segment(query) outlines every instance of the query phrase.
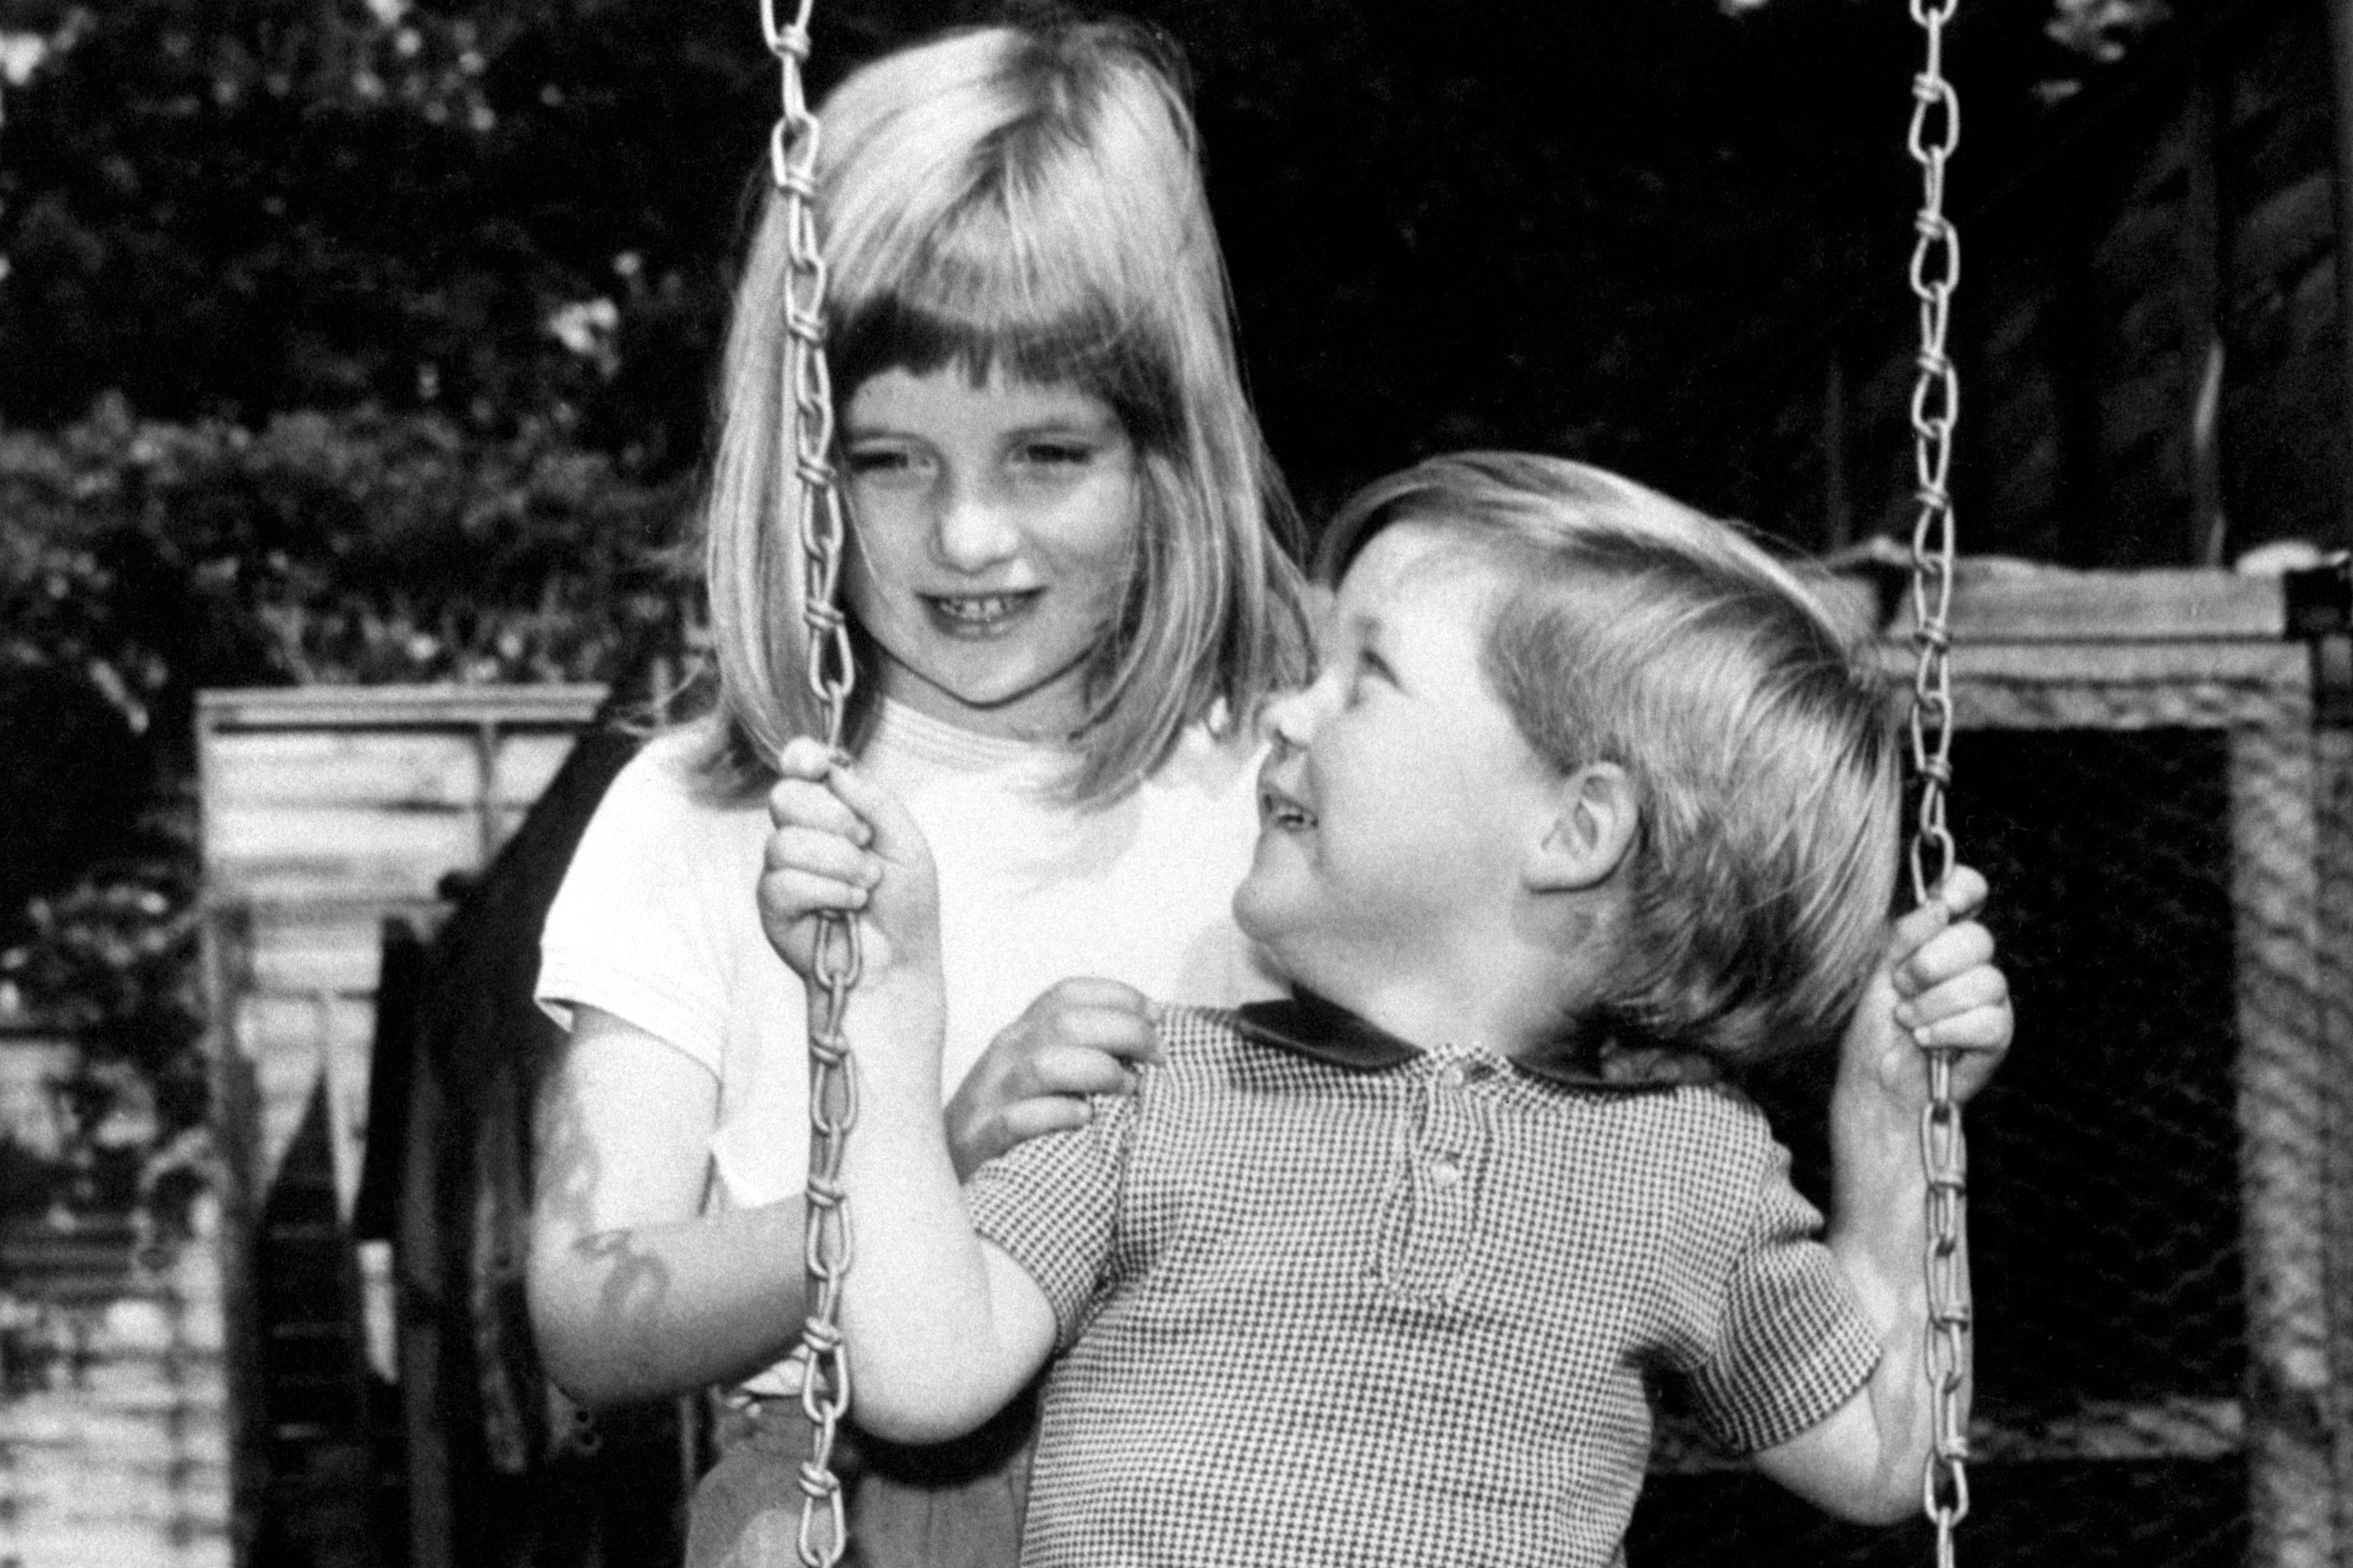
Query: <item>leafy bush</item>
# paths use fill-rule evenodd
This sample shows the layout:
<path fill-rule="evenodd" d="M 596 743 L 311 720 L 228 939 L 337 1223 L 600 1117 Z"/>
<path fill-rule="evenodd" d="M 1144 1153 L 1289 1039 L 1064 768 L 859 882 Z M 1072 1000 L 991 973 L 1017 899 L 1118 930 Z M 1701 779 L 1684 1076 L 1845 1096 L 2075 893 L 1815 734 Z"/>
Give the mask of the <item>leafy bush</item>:
<path fill-rule="evenodd" d="M 117 1098 L 126 1072 L 148 1101 L 159 1146 L 202 1123 L 192 913 L 196 888 L 192 742 L 195 692 L 205 687 L 305 683 L 519 682 L 609 679 L 633 643 L 674 634 L 682 600 L 664 547 L 686 503 L 686 481 L 635 481 L 548 420 L 486 438 L 436 413 L 288 414 L 260 429 L 142 421 L 117 398 L 55 435 L 0 429 L 0 983 L 88 1043 L 88 1093 Z"/>

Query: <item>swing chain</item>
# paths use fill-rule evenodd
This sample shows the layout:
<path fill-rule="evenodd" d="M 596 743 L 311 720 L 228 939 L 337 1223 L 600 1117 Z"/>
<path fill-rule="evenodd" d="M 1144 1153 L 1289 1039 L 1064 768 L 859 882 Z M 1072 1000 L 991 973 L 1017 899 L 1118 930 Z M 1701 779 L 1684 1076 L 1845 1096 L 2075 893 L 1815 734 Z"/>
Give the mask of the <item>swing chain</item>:
<path fill-rule="evenodd" d="M 1911 593 L 1916 658 L 1908 732 L 1918 790 L 1916 824 L 1908 856 L 1915 900 L 1925 904 L 1955 864 L 1955 847 L 1946 817 L 1954 721 L 1948 621 L 1955 561 L 1954 507 L 1948 483 L 1959 384 L 1947 345 L 1950 298 L 1960 273 L 1958 232 L 1944 211 L 1946 162 L 1959 139 L 1959 100 L 1943 70 L 1943 31 L 1957 0 L 1911 0 L 1911 16 L 1925 36 L 1926 63 L 1914 79 L 1908 151 L 1922 171 L 1924 194 L 1909 277 L 1919 308 L 1920 343 L 1911 409 L 1917 480 Z M 1921 1153 L 1927 1191 L 1925 1261 L 1928 1319 L 1926 1373 L 1933 1394 L 1933 1440 L 1923 1479 L 1924 1510 L 1936 1530 L 1937 1568 L 1953 1568 L 1955 1529 L 1968 1513 L 1968 1439 L 1960 1414 L 1972 1319 L 1965 1268 L 1966 1154 L 1960 1109 L 1953 1097 L 1954 1051 L 1928 1050 L 1929 1095 L 1920 1125 Z"/>
<path fill-rule="evenodd" d="M 783 394 L 791 409 L 791 482 L 781 489 L 794 499 L 810 689 L 820 704 L 828 746 L 840 751 L 854 669 L 837 588 L 844 552 L 845 514 L 830 461 L 834 419 L 829 371 L 824 350 L 825 265 L 819 249 L 814 208 L 819 124 L 806 100 L 801 71 L 809 53 L 810 0 L 802 0 L 789 23 L 779 22 L 776 0 L 762 0 L 763 34 L 780 68 L 782 106 L 769 144 L 771 175 L 783 215 L 787 252 Z M 845 1500 L 832 1461 L 840 1422 L 850 1403 L 849 1373 L 838 1312 L 842 1285 L 851 1265 L 851 1232 L 840 1169 L 858 1109 L 855 1063 L 841 1025 L 861 966 L 856 918 L 838 913 L 821 919 L 813 968 L 822 1001 L 809 1031 L 811 1128 L 805 1232 L 808 1302 L 801 1340 L 802 1404 L 811 1429 L 811 1451 L 797 1473 L 803 1500 L 796 1548 L 804 1568 L 832 1568 L 843 1556 L 847 1536 Z"/>

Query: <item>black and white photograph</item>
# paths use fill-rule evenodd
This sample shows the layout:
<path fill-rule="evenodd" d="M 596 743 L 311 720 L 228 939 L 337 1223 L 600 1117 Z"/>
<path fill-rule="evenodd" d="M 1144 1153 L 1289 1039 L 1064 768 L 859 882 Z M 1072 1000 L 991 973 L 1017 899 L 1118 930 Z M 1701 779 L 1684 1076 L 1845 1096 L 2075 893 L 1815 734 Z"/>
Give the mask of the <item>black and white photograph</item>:
<path fill-rule="evenodd" d="M 2353 1568 L 2353 0 L 0 0 L 0 1568 Z"/>

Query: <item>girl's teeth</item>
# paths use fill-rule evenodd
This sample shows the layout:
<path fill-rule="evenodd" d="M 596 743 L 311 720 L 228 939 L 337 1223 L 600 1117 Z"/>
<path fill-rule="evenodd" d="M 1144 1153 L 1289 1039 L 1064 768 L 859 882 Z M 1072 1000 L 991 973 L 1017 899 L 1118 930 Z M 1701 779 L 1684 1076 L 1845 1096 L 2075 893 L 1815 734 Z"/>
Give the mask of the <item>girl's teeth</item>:
<path fill-rule="evenodd" d="M 951 619 L 977 624 L 997 620 L 1011 613 L 1022 601 L 1019 596 L 1002 595 L 984 598 L 939 598 L 933 602 Z"/>

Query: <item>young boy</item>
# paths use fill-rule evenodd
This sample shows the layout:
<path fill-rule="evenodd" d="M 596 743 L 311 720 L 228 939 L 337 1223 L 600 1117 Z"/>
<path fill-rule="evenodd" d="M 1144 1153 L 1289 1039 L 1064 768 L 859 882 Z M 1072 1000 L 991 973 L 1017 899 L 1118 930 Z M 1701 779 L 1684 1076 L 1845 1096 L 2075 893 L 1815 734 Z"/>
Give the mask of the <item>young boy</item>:
<path fill-rule="evenodd" d="M 1917 1122 L 1926 1089 L 1915 1041 L 1969 1048 L 1956 1092 L 1975 1092 L 2010 1040 L 2010 1013 L 1967 873 L 1888 935 L 1898 820 L 1896 755 L 1883 690 L 1804 585 L 1731 530 L 1620 479 L 1554 458 L 1477 453 L 1426 462 L 1352 500 L 1326 539 L 1326 576 L 1340 573 L 1322 675 L 1271 708 L 1256 858 L 1233 908 L 1294 994 L 1230 1014 L 1172 1009 L 1159 1016 L 1161 1059 L 1081 1130 L 1022 1144 L 957 1189 L 942 1134 L 937 1051 L 864 1050 L 860 1116 L 845 1170 L 859 1244 L 843 1303 L 859 1420 L 892 1438 L 938 1440 L 976 1426 L 1053 1359 L 1025 1535 L 1024 1563 L 1211 1562 L 1613 1563 L 1651 1447 L 1653 1385 L 1672 1381 L 1719 1439 L 1833 1512 L 1884 1520 L 1916 1506 L 1929 1436 Z M 788 754 L 762 905 L 781 952 L 805 966 L 815 907 L 863 909 L 866 969 L 850 1017 L 854 1038 L 937 1041 L 940 973 L 927 851 L 894 802 L 812 752 Z M 1828 1039 L 1852 1016 L 1833 1099 L 1834 1224 L 1825 1240 L 1762 1116 L 1726 1082 L 1769 1054 Z"/>

